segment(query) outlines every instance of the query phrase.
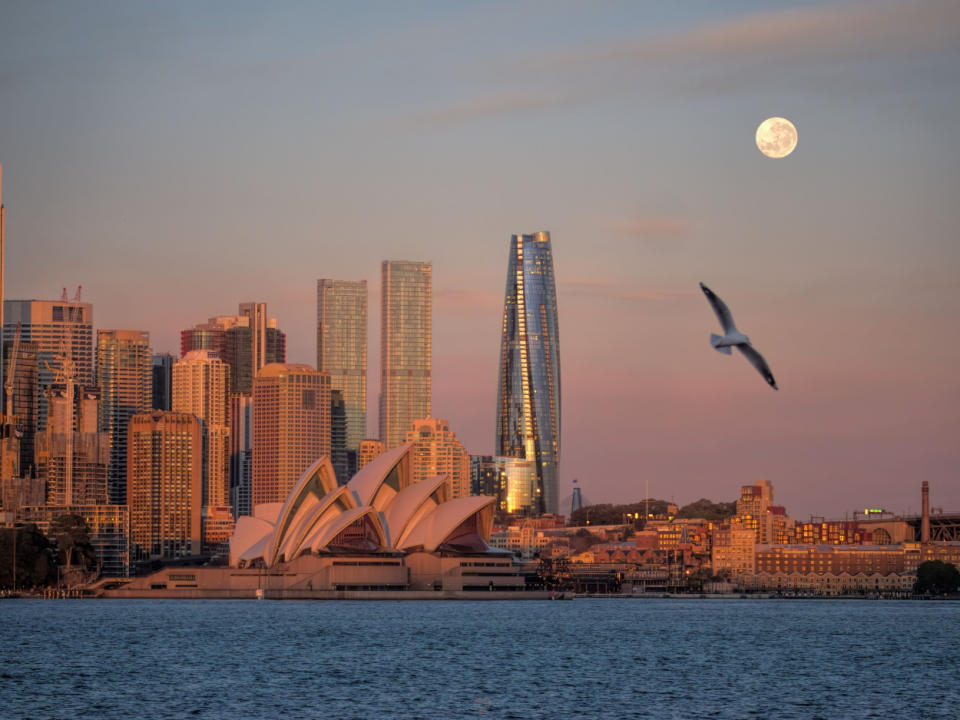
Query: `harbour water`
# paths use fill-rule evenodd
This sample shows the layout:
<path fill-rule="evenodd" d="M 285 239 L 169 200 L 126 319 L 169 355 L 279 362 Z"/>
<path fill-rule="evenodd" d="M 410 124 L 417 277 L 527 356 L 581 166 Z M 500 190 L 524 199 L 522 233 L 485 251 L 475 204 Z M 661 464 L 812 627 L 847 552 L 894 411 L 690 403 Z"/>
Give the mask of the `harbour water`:
<path fill-rule="evenodd" d="M 960 718 L 960 602 L 833 600 L 578 599 L 572 602 L 313 602 L 121 600 L 0 600 L 0 717 L 38 720 L 104 718 L 274 718 L 315 720 L 330 718 L 865 718 Z"/>

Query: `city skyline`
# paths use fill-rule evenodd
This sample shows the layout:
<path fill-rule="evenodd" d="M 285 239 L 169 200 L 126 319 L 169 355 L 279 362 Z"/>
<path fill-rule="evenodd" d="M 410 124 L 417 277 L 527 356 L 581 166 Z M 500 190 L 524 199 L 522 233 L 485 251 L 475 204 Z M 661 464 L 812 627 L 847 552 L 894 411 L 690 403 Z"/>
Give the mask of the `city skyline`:
<path fill-rule="evenodd" d="M 288 362 L 314 364 L 316 277 L 366 278 L 370 284 L 369 353 L 378 356 L 378 260 L 412 256 L 434 263 L 433 415 L 445 418 L 472 454 L 493 454 L 491 420 L 496 404 L 503 242 L 515 228 L 549 228 L 555 245 L 558 303 L 564 326 L 564 448 L 560 497 L 578 477 L 586 498 L 616 502 L 651 495 L 683 502 L 727 499 L 740 481 L 770 480 L 797 515 L 831 514 L 866 505 L 916 511 L 915 480 L 930 479 L 945 509 L 959 507 L 956 308 L 958 148 L 946 139 L 957 108 L 958 9 L 942 2 L 690 4 L 654 10 L 613 2 L 601 8 L 496 5 L 483 11 L 425 3 L 398 8 L 305 11 L 298 21 L 246 5 L 223 30 L 224 6 L 108 10 L 61 8 L 54 17 L 24 5 L 6 12 L 0 43 L 5 112 L 0 122 L 7 238 L 6 298 L 56 298 L 62 286 L 84 285 L 84 299 L 96 306 L 96 328 L 140 328 L 150 332 L 154 352 L 176 351 L 178 331 L 252 296 L 266 300 L 289 337 Z M 703 280 L 730 303 L 777 372 L 780 394 L 757 384 L 750 367 L 718 359 L 703 339 L 714 323 L 696 285 Z M 794 120 L 801 140 L 790 158 L 768 161 L 752 146 L 755 127 L 772 114 Z M 248 105 L 250 80 L 263 88 L 262 103 Z"/>

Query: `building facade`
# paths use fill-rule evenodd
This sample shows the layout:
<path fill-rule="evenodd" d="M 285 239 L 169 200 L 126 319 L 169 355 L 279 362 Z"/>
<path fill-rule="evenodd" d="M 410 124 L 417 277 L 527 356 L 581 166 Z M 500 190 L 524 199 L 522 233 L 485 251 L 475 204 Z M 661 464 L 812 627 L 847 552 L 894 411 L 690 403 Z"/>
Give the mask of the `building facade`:
<path fill-rule="evenodd" d="M 3 413 L 8 417 L 7 424 L 2 429 L 2 466 L 0 478 L 35 477 L 35 443 L 38 405 L 37 386 L 38 379 L 37 344 L 21 341 L 5 343 L 3 347 L 4 389 L 4 400 Z M 16 346 L 16 357 L 14 362 L 14 346 Z"/>
<path fill-rule="evenodd" d="M 451 499 L 470 495 L 470 456 L 449 425 L 448 421 L 436 418 L 424 418 L 413 421 L 411 428 L 406 435 L 405 442 L 414 445 L 410 451 L 413 462 L 414 482 L 442 475 L 446 479 L 448 496 Z"/>
<path fill-rule="evenodd" d="M 401 445 L 414 420 L 431 416 L 432 369 L 432 265 L 427 262 L 383 261 L 382 269 L 381 361 L 380 365 L 379 434 L 387 449 Z"/>
<path fill-rule="evenodd" d="M 149 343 L 149 333 L 135 330 L 99 330 L 97 334 L 96 365 L 97 382 L 100 390 L 100 430 L 107 435 L 110 451 L 110 460 L 108 472 L 108 489 L 110 502 L 114 504 L 126 504 L 127 427 L 133 415 L 148 412 L 153 408 L 153 372 L 152 355 Z"/>
<path fill-rule="evenodd" d="M 268 317 L 265 303 L 250 303 L 240 303 L 238 315 L 213 317 L 206 322 L 181 331 L 181 357 L 193 350 L 209 350 L 215 352 L 231 367 L 231 393 L 251 393 L 254 375 L 268 363 L 285 363 L 286 336 L 279 328 L 276 319 Z"/>
<path fill-rule="evenodd" d="M 130 514 L 130 536 L 135 559 L 174 558 L 201 554 L 202 536 L 203 461 L 203 435 L 201 422 L 194 414 L 159 411 L 136 415 L 130 421 L 128 440 L 127 494 Z"/>
<path fill-rule="evenodd" d="M 233 529 L 222 520 L 232 514 L 230 503 L 229 482 L 230 426 L 228 395 L 230 368 L 212 350 L 189 351 L 173 368 L 172 391 L 172 412 L 191 413 L 201 420 L 203 431 L 204 446 L 202 503 L 204 523 L 201 529 L 204 551 L 213 552 L 218 545 L 225 545 Z"/>
<path fill-rule="evenodd" d="M 243 393 L 231 393 L 230 398 L 230 456 L 229 460 L 230 500 L 235 519 L 252 513 L 251 497 L 253 425 L 253 401 L 251 395 Z"/>
<path fill-rule="evenodd" d="M 37 357 L 37 421 L 36 432 L 42 432 L 46 428 L 47 416 L 47 404 L 46 391 L 68 367 L 77 386 L 94 386 L 93 304 L 76 301 L 5 300 L 4 305 L 3 343 L 12 342 L 19 322 L 22 342 L 36 343 Z"/>
<path fill-rule="evenodd" d="M 152 355 L 152 402 L 151 409 L 171 411 L 172 395 L 172 369 L 175 359 L 171 353 L 160 353 Z"/>
<path fill-rule="evenodd" d="M 358 471 L 373 460 L 383 454 L 386 450 L 385 444 L 381 441 L 377 439 L 366 438 L 361 441 L 358 452 Z"/>
<path fill-rule="evenodd" d="M 353 281 L 326 279 L 318 279 L 317 287 L 317 370 L 330 373 L 332 390 L 340 392 L 345 420 L 345 449 L 355 454 L 367 433 L 367 304 L 368 296 L 366 280 Z"/>
<path fill-rule="evenodd" d="M 540 485 L 534 461 L 502 456 L 474 456 L 472 460 L 472 471 L 471 492 L 478 495 L 488 495 L 496 498 L 496 518 L 498 522 L 504 522 L 510 519 L 528 517 L 542 514 L 539 509 L 541 505 L 539 495 Z"/>
<path fill-rule="evenodd" d="M 109 493 L 108 475 L 109 457 L 109 439 L 106 433 L 98 432 L 99 394 L 96 388 L 76 388 L 71 396 L 62 386 L 52 386 L 47 392 L 49 416 L 46 429 L 37 438 L 36 454 L 38 475 L 46 489 L 46 502 L 51 505 L 107 505 Z"/>
<path fill-rule="evenodd" d="M 561 406 L 559 335 L 555 283 L 550 235 L 546 232 L 511 236 L 503 318 L 495 446 L 499 455 L 532 460 L 536 464 L 538 480 L 538 513 L 558 514 Z"/>
<path fill-rule="evenodd" d="M 253 395 L 253 415 L 251 501 L 253 506 L 265 503 L 283 502 L 302 473 L 319 458 L 330 454 L 330 376 L 306 365 L 273 363 L 264 367 L 256 377 Z"/>

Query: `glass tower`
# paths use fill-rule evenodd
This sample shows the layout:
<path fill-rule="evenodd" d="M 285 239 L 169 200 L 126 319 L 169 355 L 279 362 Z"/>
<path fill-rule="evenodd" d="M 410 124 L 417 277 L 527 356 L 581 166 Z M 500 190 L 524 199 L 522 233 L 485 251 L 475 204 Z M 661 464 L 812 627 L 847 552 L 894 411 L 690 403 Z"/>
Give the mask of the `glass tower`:
<path fill-rule="evenodd" d="M 550 236 L 547 231 L 528 235 L 513 235 L 511 239 L 504 307 L 498 399 L 496 448 L 498 455 L 535 461 L 537 478 L 534 505 L 538 514 L 558 512 L 558 478 L 561 412 L 559 338 L 555 283 Z"/>
<path fill-rule="evenodd" d="M 379 434 L 387 449 L 403 444 L 414 420 L 431 417 L 431 357 L 432 265 L 427 262 L 384 261 L 382 265 L 381 370 L 379 405 Z"/>
<path fill-rule="evenodd" d="M 133 415 L 149 412 L 152 408 L 152 354 L 149 344 L 149 332 L 133 330 L 99 330 L 97 334 L 97 377 L 101 395 L 100 412 L 100 430 L 107 434 L 110 448 L 110 458 L 108 474 L 109 503 L 126 504 L 128 453 L 128 426 Z"/>
<path fill-rule="evenodd" d="M 367 352 L 367 280 L 356 281 L 319 279 L 317 283 L 317 370 L 331 373 L 331 389 L 340 392 L 345 418 L 345 436 L 342 450 L 356 454 L 361 441 L 366 438 Z"/>

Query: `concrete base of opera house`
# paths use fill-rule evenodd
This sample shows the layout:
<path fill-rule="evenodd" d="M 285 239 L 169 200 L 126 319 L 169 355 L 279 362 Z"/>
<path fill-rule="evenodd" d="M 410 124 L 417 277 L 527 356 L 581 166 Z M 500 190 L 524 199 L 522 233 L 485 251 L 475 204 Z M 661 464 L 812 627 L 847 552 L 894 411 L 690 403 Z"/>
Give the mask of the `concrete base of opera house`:
<path fill-rule="evenodd" d="M 518 572 L 510 557 L 490 554 L 462 555 L 416 552 L 404 555 L 392 554 L 306 555 L 270 568 L 199 567 L 194 568 L 172 567 L 162 569 L 150 575 L 134 579 L 122 586 L 102 591 L 102 597 L 121 598 L 288 599 L 484 599 L 550 599 L 551 591 L 531 591 L 526 589 L 525 577 Z"/>

